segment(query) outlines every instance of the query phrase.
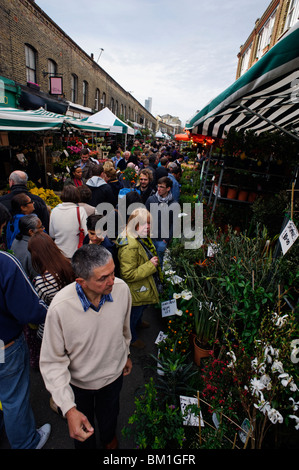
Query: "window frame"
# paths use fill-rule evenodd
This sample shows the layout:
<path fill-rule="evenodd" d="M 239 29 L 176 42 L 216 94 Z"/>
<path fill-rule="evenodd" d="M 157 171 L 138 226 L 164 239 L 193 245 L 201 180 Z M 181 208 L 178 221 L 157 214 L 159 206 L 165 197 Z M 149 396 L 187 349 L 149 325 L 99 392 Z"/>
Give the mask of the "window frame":
<path fill-rule="evenodd" d="M 26 73 L 26 79 L 27 83 L 29 82 L 33 83 L 37 83 L 37 52 L 35 48 L 29 44 L 25 44 L 25 53 Z"/>

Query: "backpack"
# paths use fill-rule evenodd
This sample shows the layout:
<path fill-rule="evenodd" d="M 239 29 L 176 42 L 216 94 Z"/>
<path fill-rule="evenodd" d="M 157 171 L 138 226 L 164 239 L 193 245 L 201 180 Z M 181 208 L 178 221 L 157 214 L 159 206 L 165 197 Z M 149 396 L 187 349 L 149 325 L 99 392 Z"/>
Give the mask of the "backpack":
<path fill-rule="evenodd" d="M 16 236 L 19 232 L 19 222 L 20 218 L 24 216 L 24 214 L 17 214 L 12 217 L 12 218 L 7 224 L 6 235 L 7 249 L 11 249 L 12 244 Z"/>

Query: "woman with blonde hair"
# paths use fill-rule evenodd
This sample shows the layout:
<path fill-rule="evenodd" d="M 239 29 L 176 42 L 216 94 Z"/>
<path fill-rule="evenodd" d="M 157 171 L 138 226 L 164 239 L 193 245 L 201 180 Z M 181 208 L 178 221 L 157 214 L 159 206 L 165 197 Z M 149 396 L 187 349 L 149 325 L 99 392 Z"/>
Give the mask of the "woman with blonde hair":
<path fill-rule="evenodd" d="M 120 276 L 129 286 L 132 298 L 132 304 L 130 325 L 132 337 L 131 346 L 141 349 L 145 347 L 145 343 L 137 338 L 137 326 L 145 327 L 149 326 L 146 322 L 142 322 L 142 316 L 143 312 L 148 305 L 152 305 L 158 303 L 162 285 L 162 274 L 155 248 L 150 238 L 151 216 L 149 212 L 143 206 L 134 210 L 130 216 L 126 227 L 117 240 L 119 264 Z"/>

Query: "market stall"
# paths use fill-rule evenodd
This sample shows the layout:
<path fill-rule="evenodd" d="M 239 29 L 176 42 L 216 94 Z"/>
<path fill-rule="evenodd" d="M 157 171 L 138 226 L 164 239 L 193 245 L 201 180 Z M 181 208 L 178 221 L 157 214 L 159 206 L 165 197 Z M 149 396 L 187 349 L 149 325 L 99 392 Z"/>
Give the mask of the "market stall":
<path fill-rule="evenodd" d="M 257 134 L 278 129 L 299 141 L 299 107 L 298 90 L 299 68 L 299 23 L 297 22 L 280 40 L 277 44 L 270 49 L 261 59 L 229 87 L 186 122 L 186 129 L 195 133 L 213 137 L 224 138 L 230 128 L 252 130 Z"/>
<path fill-rule="evenodd" d="M 68 134 L 76 132 L 97 133 L 108 131 L 111 129 L 108 125 L 93 123 L 67 116 L 49 112 L 42 108 L 35 110 L 26 110 L 8 107 L 0 107 L 0 129 L 1 171 L 4 183 L 10 171 L 16 167 L 23 167 L 26 159 L 25 154 L 29 155 L 33 155 L 37 165 L 40 164 L 44 171 L 46 180 L 52 161 L 52 157 L 49 153 L 48 149 L 53 147 L 53 139 L 56 135 L 60 140 L 63 133 Z"/>

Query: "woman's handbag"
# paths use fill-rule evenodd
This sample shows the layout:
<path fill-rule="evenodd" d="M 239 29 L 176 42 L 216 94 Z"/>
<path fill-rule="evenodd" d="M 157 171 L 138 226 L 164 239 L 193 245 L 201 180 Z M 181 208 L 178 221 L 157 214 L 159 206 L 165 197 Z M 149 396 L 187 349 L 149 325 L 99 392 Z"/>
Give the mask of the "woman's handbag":
<path fill-rule="evenodd" d="M 79 238 L 78 249 L 83 245 L 83 241 L 85 237 L 84 231 L 82 227 L 81 226 L 80 215 L 79 206 L 77 206 L 77 216 L 79 224 Z"/>

